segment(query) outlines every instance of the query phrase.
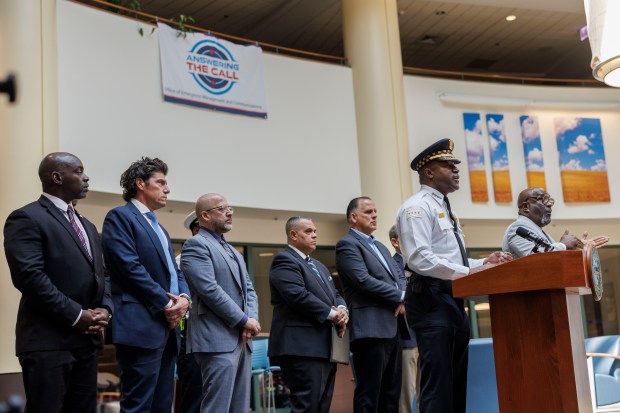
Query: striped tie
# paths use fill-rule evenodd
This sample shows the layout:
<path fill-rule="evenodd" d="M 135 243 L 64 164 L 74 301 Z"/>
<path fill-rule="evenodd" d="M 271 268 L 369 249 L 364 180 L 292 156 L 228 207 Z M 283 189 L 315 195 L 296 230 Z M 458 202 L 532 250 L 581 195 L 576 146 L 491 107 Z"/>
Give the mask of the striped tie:
<path fill-rule="evenodd" d="M 324 284 L 325 282 L 321 276 L 318 270 L 318 269 L 310 257 L 306 257 L 306 260 L 312 269 L 316 274 L 317 277 L 319 278 L 320 282 Z"/>
<path fill-rule="evenodd" d="M 70 222 L 80 241 L 83 247 L 87 254 L 88 258 L 92 261 L 93 259 L 89 251 L 84 234 L 78 225 L 75 219 L 75 215 L 74 210 L 72 206 L 68 206 L 67 213 Z"/>

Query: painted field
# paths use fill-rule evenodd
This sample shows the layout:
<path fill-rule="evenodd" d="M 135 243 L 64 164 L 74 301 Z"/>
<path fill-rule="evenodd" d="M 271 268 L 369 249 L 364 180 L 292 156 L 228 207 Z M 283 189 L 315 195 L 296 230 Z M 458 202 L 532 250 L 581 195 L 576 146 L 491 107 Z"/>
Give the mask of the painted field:
<path fill-rule="evenodd" d="M 546 180 L 544 172 L 541 171 L 537 172 L 528 171 L 526 173 L 528 185 L 529 188 L 538 187 L 545 189 L 546 189 Z"/>
<path fill-rule="evenodd" d="M 608 177 L 606 171 L 578 171 L 566 170 L 561 172 L 561 177 L 564 199 L 565 203 L 574 202 L 610 202 L 610 196 L 608 184 Z"/>
<path fill-rule="evenodd" d="M 469 171 L 471 189 L 472 199 L 473 202 L 488 202 L 488 190 L 486 176 L 486 171 L 482 170 Z"/>
<path fill-rule="evenodd" d="M 495 196 L 495 202 L 502 203 L 507 203 L 512 202 L 511 184 L 510 179 L 509 170 L 502 170 L 498 171 L 492 171 L 493 183 L 494 190 Z"/>

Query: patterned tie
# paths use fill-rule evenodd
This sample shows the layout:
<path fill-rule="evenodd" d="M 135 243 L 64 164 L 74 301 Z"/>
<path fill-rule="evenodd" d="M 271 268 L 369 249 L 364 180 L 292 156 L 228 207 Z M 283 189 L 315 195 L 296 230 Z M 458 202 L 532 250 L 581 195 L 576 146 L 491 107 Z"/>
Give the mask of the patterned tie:
<path fill-rule="evenodd" d="M 222 246 L 231 258 L 233 258 L 236 262 L 236 258 L 230 246 L 225 240 L 222 235 L 219 241 Z"/>
<path fill-rule="evenodd" d="M 87 255 L 91 262 L 93 259 L 89 251 L 84 234 L 78 225 L 75 219 L 75 215 L 74 210 L 72 206 L 68 206 L 67 213 L 70 222 L 80 241 L 83 247 L 87 254 Z"/>
<path fill-rule="evenodd" d="M 448 198 L 444 196 L 444 198 L 450 218 L 453 224 L 453 229 L 457 242 L 459 246 L 461 257 L 462 257 L 463 265 L 469 267 L 469 264 L 465 248 L 458 232 L 458 228 L 457 223 L 452 212 Z"/>
<path fill-rule="evenodd" d="M 175 295 L 179 295 L 178 277 L 177 273 L 169 252 L 168 244 L 167 240 L 164 235 L 162 230 L 159 225 L 157 219 L 155 215 L 152 211 L 148 211 L 146 215 L 152 223 L 153 228 L 158 237 L 163 248 L 171 278 L 170 279 L 170 293 Z"/>
<path fill-rule="evenodd" d="M 320 281 L 320 282 L 324 284 L 325 282 L 321 276 L 318 270 L 318 269 L 311 258 L 310 257 L 306 257 L 306 260 L 309 265 L 315 273 L 318 278 Z"/>

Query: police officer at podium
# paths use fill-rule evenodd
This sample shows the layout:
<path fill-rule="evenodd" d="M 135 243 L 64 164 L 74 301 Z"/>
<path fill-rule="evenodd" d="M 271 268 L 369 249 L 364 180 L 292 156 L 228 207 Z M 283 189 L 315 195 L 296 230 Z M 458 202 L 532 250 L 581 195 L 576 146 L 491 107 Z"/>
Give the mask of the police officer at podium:
<path fill-rule="evenodd" d="M 404 202 L 397 213 L 397 226 L 401 249 L 406 266 L 405 271 L 410 273 L 405 299 L 406 310 L 409 323 L 414 329 L 420 354 L 421 378 L 420 410 L 425 413 L 466 413 L 466 388 L 469 338 L 470 334 L 469 320 L 464 310 L 464 300 L 452 297 L 452 281 L 489 267 L 512 259 L 510 253 L 495 252 L 485 259 L 468 259 L 465 249 L 463 233 L 457 216 L 451 208 L 447 195 L 459 189 L 460 177 L 457 165 L 461 162 L 452 154 L 453 144 L 452 139 L 442 139 L 428 147 L 413 159 L 410 167 L 419 174 L 420 191 Z"/>

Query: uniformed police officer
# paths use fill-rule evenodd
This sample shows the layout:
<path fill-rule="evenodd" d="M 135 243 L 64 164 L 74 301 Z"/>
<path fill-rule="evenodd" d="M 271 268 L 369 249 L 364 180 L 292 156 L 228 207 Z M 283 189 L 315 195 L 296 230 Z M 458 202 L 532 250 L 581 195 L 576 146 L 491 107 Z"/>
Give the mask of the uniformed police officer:
<path fill-rule="evenodd" d="M 459 189 L 459 171 L 456 165 L 461 162 L 452 154 L 453 142 L 449 139 L 442 139 L 421 152 L 411 163 L 411 168 L 418 172 L 421 190 L 405 202 L 398 211 L 397 224 L 401 249 L 407 268 L 411 275 L 405 298 L 406 310 L 409 323 L 414 329 L 418 344 L 421 366 L 421 379 L 420 410 L 425 413 L 466 413 L 466 388 L 468 353 L 468 344 L 470 336 L 469 321 L 465 312 L 463 300 L 452 297 L 452 280 L 459 278 L 512 259 L 510 253 L 495 252 L 485 259 L 467 259 L 463 239 L 463 234 L 456 215 L 451 209 L 447 195 Z"/>

